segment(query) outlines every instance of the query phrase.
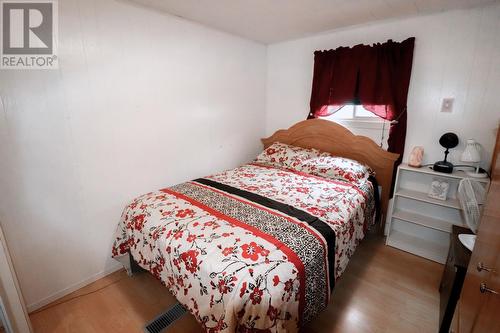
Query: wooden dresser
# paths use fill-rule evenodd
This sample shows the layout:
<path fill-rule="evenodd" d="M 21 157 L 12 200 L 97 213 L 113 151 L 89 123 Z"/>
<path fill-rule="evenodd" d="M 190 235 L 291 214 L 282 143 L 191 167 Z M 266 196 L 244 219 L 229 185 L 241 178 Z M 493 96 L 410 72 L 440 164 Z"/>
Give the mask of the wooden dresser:
<path fill-rule="evenodd" d="M 471 254 L 469 250 L 462 245 L 458 238 L 458 234 L 469 234 L 473 233 L 469 229 L 457 226 L 453 226 L 450 236 L 450 243 L 448 255 L 441 282 L 439 289 L 440 293 L 440 326 L 439 333 L 447 333 L 451 331 L 450 329 L 452 321 L 460 295 L 465 278 Z"/>

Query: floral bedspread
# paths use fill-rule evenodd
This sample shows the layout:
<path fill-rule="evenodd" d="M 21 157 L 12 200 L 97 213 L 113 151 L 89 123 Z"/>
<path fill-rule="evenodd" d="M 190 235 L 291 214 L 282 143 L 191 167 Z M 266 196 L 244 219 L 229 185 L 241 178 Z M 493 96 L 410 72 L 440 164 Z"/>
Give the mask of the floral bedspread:
<path fill-rule="evenodd" d="M 196 318 L 207 332 L 295 332 L 303 324 L 314 318 L 328 303 L 331 288 L 345 269 L 349 259 L 373 218 L 374 211 L 373 188 L 370 182 L 355 184 L 327 179 L 291 170 L 256 164 L 248 164 L 232 170 L 146 194 L 137 198 L 125 208 L 116 232 L 111 256 L 118 257 L 129 252 L 138 264 L 163 282 L 176 297 Z"/>

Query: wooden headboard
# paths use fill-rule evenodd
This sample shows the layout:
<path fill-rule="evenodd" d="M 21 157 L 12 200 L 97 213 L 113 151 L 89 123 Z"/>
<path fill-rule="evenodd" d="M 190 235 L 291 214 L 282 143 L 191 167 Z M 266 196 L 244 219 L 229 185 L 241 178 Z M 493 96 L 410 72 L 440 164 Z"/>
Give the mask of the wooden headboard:
<path fill-rule="evenodd" d="M 279 130 L 269 137 L 262 139 L 265 149 L 275 142 L 279 142 L 305 148 L 315 148 L 321 151 L 356 160 L 369 166 L 375 171 L 377 181 L 382 188 L 381 199 L 381 210 L 382 214 L 381 225 L 381 230 L 383 233 L 392 182 L 395 161 L 398 159 L 399 155 L 385 151 L 369 138 L 364 136 L 357 136 L 344 127 L 336 123 L 330 121 L 319 119 L 312 119 L 299 122 L 286 130 Z"/>

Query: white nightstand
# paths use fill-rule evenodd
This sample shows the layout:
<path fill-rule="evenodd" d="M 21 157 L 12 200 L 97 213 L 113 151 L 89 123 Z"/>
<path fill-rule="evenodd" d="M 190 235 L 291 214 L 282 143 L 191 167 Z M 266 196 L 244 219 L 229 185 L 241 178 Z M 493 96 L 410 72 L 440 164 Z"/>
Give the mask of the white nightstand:
<path fill-rule="evenodd" d="M 450 234 L 452 230 L 452 225 L 466 227 L 461 212 L 460 204 L 456 196 L 458 185 L 461 179 L 466 178 L 466 174 L 462 171 L 455 171 L 451 174 L 435 172 L 428 167 L 414 168 L 402 163 L 398 168 L 394 196 L 390 204 L 386 227 L 386 244 L 428 259 L 444 264 L 448 253 Z M 446 200 L 435 199 L 427 196 L 433 179 L 449 182 L 449 189 Z M 476 179 L 487 188 L 489 184 L 489 178 Z"/>

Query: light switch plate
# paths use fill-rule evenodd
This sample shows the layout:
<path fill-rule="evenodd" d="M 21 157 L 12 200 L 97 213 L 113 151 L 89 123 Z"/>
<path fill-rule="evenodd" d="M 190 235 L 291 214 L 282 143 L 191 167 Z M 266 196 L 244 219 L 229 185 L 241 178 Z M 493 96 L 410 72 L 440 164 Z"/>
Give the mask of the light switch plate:
<path fill-rule="evenodd" d="M 451 113 L 453 109 L 454 98 L 443 98 L 442 102 L 441 111 L 442 112 L 444 112 Z"/>

